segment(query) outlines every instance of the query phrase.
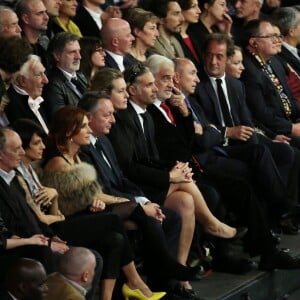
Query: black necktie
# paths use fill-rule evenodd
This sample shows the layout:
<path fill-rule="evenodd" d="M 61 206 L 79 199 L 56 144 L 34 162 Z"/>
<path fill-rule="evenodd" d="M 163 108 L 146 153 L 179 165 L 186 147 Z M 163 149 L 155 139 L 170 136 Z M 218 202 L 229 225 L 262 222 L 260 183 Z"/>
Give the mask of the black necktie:
<path fill-rule="evenodd" d="M 230 112 L 228 106 L 227 102 L 222 86 L 222 80 L 220 79 L 216 79 L 217 86 L 217 90 L 219 101 L 220 106 L 222 113 L 225 125 L 226 126 L 232 127 L 234 123 Z"/>
<path fill-rule="evenodd" d="M 79 92 L 83 95 L 85 91 L 85 88 L 76 77 L 74 77 L 71 79 L 72 85 L 73 83 L 78 91 Z"/>
<path fill-rule="evenodd" d="M 99 158 L 100 165 L 102 170 L 101 171 L 102 175 L 105 176 L 111 180 L 109 181 L 115 182 L 113 183 L 118 183 L 118 177 L 116 176 L 111 164 L 110 163 L 108 159 L 103 150 L 103 147 L 99 138 L 97 138 L 95 145 L 94 145 Z"/>
<path fill-rule="evenodd" d="M 146 111 L 147 112 L 143 113 L 140 114 L 143 119 L 143 123 L 144 135 L 149 153 L 151 157 L 156 159 L 158 155 L 158 153 L 155 144 L 154 137 L 151 133 L 150 126 L 149 127 L 150 120 L 150 116 L 148 112 Z"/>

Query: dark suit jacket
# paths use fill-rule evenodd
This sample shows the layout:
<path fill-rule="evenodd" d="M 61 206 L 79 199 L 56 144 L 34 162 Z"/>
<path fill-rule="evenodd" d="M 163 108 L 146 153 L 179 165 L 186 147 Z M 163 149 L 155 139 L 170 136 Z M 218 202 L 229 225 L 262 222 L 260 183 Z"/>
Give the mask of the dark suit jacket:
<path fill-rule="evenodd" d="M 96 23 L 89 13 L 84 7 L 82 4 L 79 4 L 75 17 L 73 19 L 74 23 L 78 26 L 83 36 L 93 36 L 99 38 L 100 38 L 100 31 Z"/>
<path fill-rule="evenodd" d="M 149 152 L 146 144 L 144 135 L 137 115 L 130 102 L 127 109 L 123 111 L 119 111 L 116 115 L 116 123 L 108 136 L 113 146 L 121 168 L 125 175 L 127 177 L 141 187 L 147 197 L 161 203 L 163 202 L 169 188 L 169 172 L 165 169 L 165 165 L 155 157 L 155 158 L 149 156 Z M 153 121 L 151 121 L 149 125 L 153 134 L 152 140 L 155 145 L 154 132 L 154 126 Z"/>
<path fill-rule="evenodd" d="M 201 135 L 195 134 L 194 141 L 194 153 L 205 152 L 210 150 L 214 147 L 217 146 L 221 146 L 224 144 L 225 140 L 224 141 L 224 136 L 221 131 L 213 127 L 207 119 L 203 110 L 199 103 L 198 103 L 194 97 L 189 96 L 189 101 L 194 113 L 195 113 L 197 117 L 200 122 L 203 129 L 203 134 Z"/>
<path fill-rule="evenodd" d="M 139 188 L 139 187 L 126 178 L 123 174 L 120 168 L 113 148 L 109 140 L 106 136 L 99 137 L 105 156 L 109 162 L 112 172 L 105 172 L 106 166 L 107 165 L 102 156 L 100 155 L 92 144 L 85 146 L 81 147 L 80 158 L 84 161 L 94 166 L 97 172 L 98 179 L 101 183 L 104 192 L 115 196 L 127 198 L 135 202 L 135 196 L 143 196 L 143 192 Z"/>
<path fill-rule="evenodd" d="M 6 290 L 0 293 L 0 299 L 3 300 L 13 300 L 13 298 L 9 295 L 7 291 Z"/>
<path fill-rule="evenodd" d="M 228 96 L 230 104 L 231 109 L 231 113 L 235 126 L 242 125 L 254 127 L 250 113 L 245 102 L 245 90 L 243 85 L 240 81 L 229 76 L 226 76 L 225 81 L 226 81 Z M 209 79 L 206 73 L 202 73 L 201 80 L 197 90 L 197 99 L 202 107 L 209 122 L 217 127 L 221 131 L 224 136 L 225 133 L 225 127 L 222 126 L 222 119 L 220 111 L 219 104 L 217 96 Z"/>
<path fill-rule="evenodd" d="M 27 118 L 37 122 L 39 125 L 39 122 L 37 118 L 30 108 L 28 104 L 28 97 L 30 96 L 20 94 L 16 92 L 12 85 L 11 85 L 7 91 L 7 95 L 10 101 L 9 102 L 5 109 L 5 112 L 10 123 L 11 124 L 12 124 L 17 120 L 21 118 Z M 44 120 L 47 125 L 48 121 L 48 120 L 46 112 L 46 101 L 45 101 L 40 104 L 40 106 L 39 111 Z"/>
<path fill-rule="evenodd" d="M 110 54 L 106 52 L 105 61 L 105 66 L 111 68 L 120 70 L 119 69 L 119 67 L 116 62 Z M 137 61 L 131 56 L 132 55 L 127 54 L 125 56 L 124 54 L 123 62 L 125 69 L 129 67 Z"/>
<path fill-rule="evenodd" d="M 286 117 L 281 99 L 269 77 L 263 72 L 259 64 L 251 54 L 247 50 L 244 56 L 245 69 L 243 73 L 242 78 L 246 88 L 246 100 L 249 108 L 255 120 L 262 124 L 277 134 L 283 134 L 288 135 L 291 133 L 292 125 L 300 116 L 300 109 L 289 88 L 287 84 L 285 76 L 286 74 L 281 62 L 274 56 L 271 60 L 271 66 L 275 74 L 281 83 L 286 94 L 290 100 L 292 107 L 292 113 L 290 117 Z"/>
<path fill-rule="evenodd" d="M 9 187 L 6 183 L 1 177 L 0 180 L 0 210 L 7 229 L 17 235 L 24 237 L 29 237 L 35 234 L 41 233 L 51 238 L 54 234 L 50 228 L 39 220 L 29 207 L 26 201 L 26 197 L 24 191 L 20 185 L 16 177 L 15 177 Z"/>
<path fill-rule="evenodd" d="M 60 69 L 54 68 L 49 76 L 49 83 L 45 86 L 44 90 L 43 95 L 47 109 L 48 117 L 50 121 L 52 116 L 58 109 L 67 105 L 74 105 L 76 106 L 82 95 L 81 96 L 71 83 L 64 75 Z M 81 72 L 77 72 L 77 77 L 79 81 L 85 89 L 87 86 L 87 82 L 85 76 Z"/>
<path fill-rule="evenodd" d="M 168 122 L 161 111 L 154 104 L 147 106 L 147 109 L 151 115 L 153 119 L 155 128 L 155 139 L 159 154 L 162 159 L 170 163 L 170 167 L 174 165 L 178 160 L 187 162 L 191 159 L 193 143 L 194 139 L 194 130 L 193 119 L 191 113 L 188 117 L 183 117 L 176 109 L 172 108 L 173 115 L 176 122 L 176 126 Z"/>
<path fill-rule="evenodd" d="M 296 71 L 299 76 L 300 76 L 300 60 L 297 59 L 288 49 L 284 47 L 284 45 L 282 46 L 282 50 L 279 54 L 279 55 L 285 62 L 290 64 L 292 68 Z"/>

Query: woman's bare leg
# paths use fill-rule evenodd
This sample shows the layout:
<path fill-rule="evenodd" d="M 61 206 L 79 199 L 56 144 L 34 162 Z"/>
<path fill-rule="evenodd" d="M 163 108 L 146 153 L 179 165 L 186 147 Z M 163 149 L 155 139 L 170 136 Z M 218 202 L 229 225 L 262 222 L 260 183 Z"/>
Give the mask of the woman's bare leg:
<path fill-rule="evenodd" d="M 116 279 L 106 279 L 101 281 L 100 296 L 100 300 L 111 300 L 112 298 L 113 291 L 116 281 Z"/>
<path fill-rule="evenodd" d="M 225 224 L 220 221 L 212 214 L 207 205 L 199 189 L 193 181 L 189 183 L 180 183 L 175 185 L 179 185 L 179 190 L 184 191 L 192 196 L 194 201 L 195 209 L 195 216 L 197 221 L 201 223 L 204 227 L 206 232 L 212 235 L 223 238 L 232 238 L 236 233 L 236 229 Z"/>
<path fill-rule="evenodd" d="M 163 205 L 174 210 L 181 216 L 182 224 L 180 236 L 179 241 L 177 259 L 181 264 L 186 265 L 187 260 L 191 244 L 193 237 L 195 226 L 195 222 L 194 201 L 192 196 L 184 192 L 180 191 L 175 191 L 177 187 L 175 186 L 178 184 L 171 184 L 168 195 Z"/>

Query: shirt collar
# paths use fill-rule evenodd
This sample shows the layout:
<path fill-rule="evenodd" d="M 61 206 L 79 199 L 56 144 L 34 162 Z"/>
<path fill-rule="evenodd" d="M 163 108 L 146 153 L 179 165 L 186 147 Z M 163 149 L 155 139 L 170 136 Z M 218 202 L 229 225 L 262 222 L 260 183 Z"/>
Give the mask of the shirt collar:
<path fill-rule="evenodd" d="M 72 78 L 76 78 L 77 76 L 76 77 L 76 72 L 72 73 L 70 73 L 66 71 L 59 67 L 57 68 L 62 71 L 62 72 L 69 81 L 71 81 Z"/>
<path fill-rule="evenodd" d="M 66 276 L 60 275 L 63 277 L 76 289 L 84 296 L 86 296 L 87 292 L 87 290 L 83 287 L 74 281 L 69 279 L 70 278 L 64 277 Z"/>
<path fill-rule="evenodd" d="M 10 185 L 10 184 L 14 178 L 16 173 L 15 174 L 15 170 L 11 170 L 10 172 L 7 172 L 2 169 L 0 169 L 0 177 L 8 184 L 6 185 Z"/>
<path fill-rule="evenodd" d="M 287 43 L 283 41 L 283 46 L 295 56 L 296 58 L 300 59 L 300 58 L 298 54 L 298 49 L 295 47 L 294 47 Z"/>
<path fill-rule="evenodd" d="M 124 56 L 119 54 L 114 53 L 108 50 L 105 50 L 115 61 L 119 67 L 122 72 L 124 69 Z"/>
<path fill-rule="evenodd" d="M 129 100 L 134 109 L 138 115 L 141 114 L 145 113 L 146 111 L 147 110 L 142 108 L 131 100 Z"/>
<path fill-rule="evenodd" d="M 97 136 L 96 138 L 94 135 L 90 134 L 90 141 L 93 146 L 95 146 L 97 140 Z"/>

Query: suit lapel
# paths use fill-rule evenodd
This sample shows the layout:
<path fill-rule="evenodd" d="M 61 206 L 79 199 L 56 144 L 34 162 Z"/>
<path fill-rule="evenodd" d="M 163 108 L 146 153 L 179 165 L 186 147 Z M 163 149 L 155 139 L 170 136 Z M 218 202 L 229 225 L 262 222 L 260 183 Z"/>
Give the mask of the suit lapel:
<path fill-rule="evenodd" d="M 209 79 L 208 77 L 204 84 L 205 89 L 214 107 L 214 111 L 216 112 L 216 115 L 220 125 L 222 124 L 222 119 L 219 102 L 217 96 Z"/>

